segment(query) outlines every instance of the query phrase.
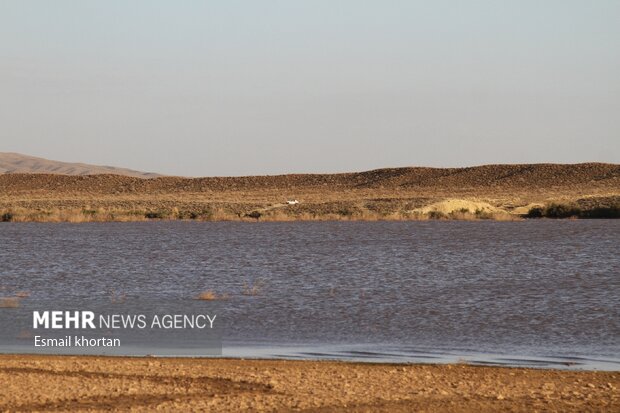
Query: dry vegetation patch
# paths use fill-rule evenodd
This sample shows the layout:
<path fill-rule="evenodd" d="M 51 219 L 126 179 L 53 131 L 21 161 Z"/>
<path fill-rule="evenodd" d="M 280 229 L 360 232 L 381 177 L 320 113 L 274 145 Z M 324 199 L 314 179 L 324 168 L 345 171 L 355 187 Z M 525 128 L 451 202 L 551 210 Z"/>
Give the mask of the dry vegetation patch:
<path fill-rule="evenodd" d="M 164 177 L 148 179 L 114 175 L 73 176 L 41 174 L 0 174 L 0 221 L 83 222 L 167 220 L 172 219 L 211 221 L 370 220 L 451 219 L 513 219 L 525 216 L 535 207 L 545 207 L 550 213 L 544 216 L 554 216 L 552 204 L 579 207 L 579 218 L 614 217 L 620 198 L 620 165 L 590 163 L 573 165 L 538 164 L 532 165 L 491 165 L 467 168 L 392 168 L 358 173 L 264 176 L 224 178 L 192 178 Z M 298 198 L 300 204 L 288 205 L 285 201 Z M 557 210 L 557 217 L 567 214 Z"/>

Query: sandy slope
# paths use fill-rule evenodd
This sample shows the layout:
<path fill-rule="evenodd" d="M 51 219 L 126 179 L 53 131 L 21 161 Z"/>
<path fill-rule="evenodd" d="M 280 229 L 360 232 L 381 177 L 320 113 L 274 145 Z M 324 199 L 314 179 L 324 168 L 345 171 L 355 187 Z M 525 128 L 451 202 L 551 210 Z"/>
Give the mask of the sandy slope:
<path fill-rule="evenodd" d="M 107 166 L 100 166 L 81 163 L 72 163 L 57 161 L 15 153 L 0 152 L 0 173 L 43 173 L 52 174 L 75 175 L 114 174 L 142 178 L 153 178 L 161 175 L 152 173 L 148 173 L 122 168 Z"/>
<path fill-rule="evenodd" d="M 383 169 L 358 173 L 196 178 L 166 177 L 147 179 L 116 175 L 98 175 L 76 176 L 48 174 L 0 174 L 0 214 L 11 211 L 14 220 L 55 221 L 72 220 L 77 223 L 86 220 L 145 220 L 145 211 L 156 211 L 156 217 L 211 220 L 243 219 L 254 212 L 259 213 L 262 220 L 332 219 L 409 219 L 419 212 L 438 211 L 445 214 L 455 211 L 483 212 L 493 214 L 525 213 L 533 205 L 553 202 L 576 203 L 585 208 L 620 204 L 620 165 L 595 163 L 568 165 L 546 164 L 518 165 L 490 165 L 467 168 L 407 168 Z M 285 200 L 298 199 L 299 205 L 287 206 Z"/>
<path fill-rule="evenodd" d="M 458 365 L 397 365 L 304 361 L 196 359 L 121 358 L 54 356 L 16 356 L 2 355 L 0 361 L 0 411 L 160 411 L 207 411 L 216 412 L 241 411 L 368 412 L 474 412 L 478 413 L 504 411 L 517 412 L 552 411 L 563 412 L 620 412 L 620 372 L 588 372 L 485 367 Z"/>

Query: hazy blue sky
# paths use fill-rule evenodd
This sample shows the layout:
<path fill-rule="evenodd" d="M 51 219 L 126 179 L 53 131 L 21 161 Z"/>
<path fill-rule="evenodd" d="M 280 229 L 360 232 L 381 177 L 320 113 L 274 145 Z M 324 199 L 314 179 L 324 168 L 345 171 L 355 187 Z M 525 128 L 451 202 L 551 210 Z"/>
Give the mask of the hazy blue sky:
<path fill-rule="evenodd" d="M 107 164 L 178 175 L 231 175 L 347 171 L 405 165 L 466 166 L 486 163 L 620 161 L 620 1 L 524 1 L 279 0 L 166 1 L 0 0 L 0 151 L 20 152 L 59 160 Z"/>

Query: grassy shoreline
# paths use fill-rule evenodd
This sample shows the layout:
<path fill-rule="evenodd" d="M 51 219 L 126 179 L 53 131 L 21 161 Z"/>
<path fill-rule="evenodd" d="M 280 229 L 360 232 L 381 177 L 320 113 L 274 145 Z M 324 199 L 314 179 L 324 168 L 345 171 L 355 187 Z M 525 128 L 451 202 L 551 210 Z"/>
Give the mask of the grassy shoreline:
<path fill-rule="evenodd" d="M 462 220 L 516 220 L 539 217 L 558 218 L 620 218 L 620 165 L 589 163 L 569 165 L 541 164 L 519 165 L 488 165 L 466 168 L 391 168 L 355 173 L 327 174 L 296 174 L 271 176 L 184 178 L 178 177 L 161 177 L 150 179 L 113 175 L 0 174 L 0 221 L 35 222 L 91 222 L 169 220 L 174 219 L 208 221 L 306 221 L 337 220 L 350 221 L 453 219 Z"/>
<path fill-rule="evenodd" d="M 67 210 L 23 211 L 11 209 L 11 210 L 0 211 L 0 222 L 66 222 L 75 223 L 98 222 L 143 222 L 176 221 L 217 222 L 227 221 L 244 222 L 282 222 L 305 221 L 416 221 L 439 220 L 465 220 L 469 221 L 484 220 L 513 221 L 523 220 L 523 216 L 505 213 L 480 213 L 465 211 L 456 211 L 448 214 L 437 212 L 428 214 L 399 212 L 387 214 L 375 213 L 368 211 L 318 214 L 304 213 L 291 215 L 284 213 L 264 213 L 253 211 L 238 214 L 222 211 L 206 214 L 198 212 L 177 213 L 169 211 L 101 210 L 95 213 L 82 210 Z"/>
<path fill-rule="evenodd" d="M 551 204 L 530 207 L 525 214 L 499 210 L 491 211 L 481 209 L 473 210 L 464 208 L 447 212 L 441 210 L 381 212 L 358 208 L 343 209 L 336 212 L 302 212 L 292 209 L 283 210 L 279 209 L 258 208 L 244 212 L 235 212 L 229 209 L 221 208 L 182 210 L 177 208 L 156 210 L 146 209 L 138 210 L 108 209 L 100 208 L 96 209 L 88 208 L 66 209 L 61 208 L 32 210 L 21 208 L 0 209 L 0 222 L 70 222 L 74 223 L 91 222 L 137 222 L 182 220 L 187 221 L 240 221 L 253 222 L 257 221 L 272 222 L 303 221 L 406 221 L 451 220 L 477 221 L 482 220 L 507 221 L 518 221 L 526 219 L 620 219 L 620 203 L 607 206 L 597 206 L 589 208 L 583 208 L 574 203 L 549 203 Z"/>
<path fill-rule="evenodd" d="M 417 364 L 404 365 L 319 361 L 166 358 L 144 358 L 75 356 L 0 355 L 0 408 L 4 411 L 106 411 L 112 409 L 138 411 L 305 411 L 328 412 L 401 412 L 416 411 L 483 412 L 508 411 L 516 412 L 547 411 L 579 412 L 612 411 L 620 401 L 620 372 L 571 371 L 479 366 L 460 364 L 437 365 Z"/>

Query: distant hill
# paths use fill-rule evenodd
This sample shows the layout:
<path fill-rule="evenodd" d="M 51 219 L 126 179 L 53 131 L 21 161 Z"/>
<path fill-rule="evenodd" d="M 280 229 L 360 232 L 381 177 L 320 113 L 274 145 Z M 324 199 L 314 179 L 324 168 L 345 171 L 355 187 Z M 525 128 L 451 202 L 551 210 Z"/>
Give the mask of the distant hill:
<path fill-rule="evenodd" d="M 187 178 L 167 176 L 144 179 L 155 175 L 136 173 L 140 176 L 121 176 L 128 170 L 74 164 L 49 171 L 55 173 L 0 173 L 0 221 L 131 221 L 153 219 L 241 220 L 252 219 L 281 221 L 286 220 L 305 220 L 464 219 L 516 219 L 533 209 L 557 212 L 556 216 L 573 216 L 573 210 L 580 216 L 618 217 L 620 209 L 620 165 L 599 163 L 545 164 L 489 165 L 461 168 L 434 168 L 420 167 L 390 168 L 361 172 L 330 174 L 295 174 L 270 176 L 220 177 Z M 39 172 L 44 170 L 45 164 L 40 167 L 29 166 Z M 291 206 L 290 200 L 300 201 Z"/>
<path fill-rule="evenodd" d="M 290 191 L 313 190 L 320 198 L 328 194 L 342 197 L 341 191 L 371 191 L 375 197 L 383 191 L 389 191 L 384 196 L 391 198 L 395 191 L 433 196 L 455 193 L 469 193 L 482 196 L 502 192 L 512 193 L 516 190 L 523 193 L 587 193 L 598 188 L 615 193 L 620 191 L 620 165 L 600 163 L 562 164 L 534 164 L 488 165 L 458 168 L 440 168 L 418 167 L 387 168 L 361 172 L 326 174 L 299 174 L 227 177 L 203 177 L 189 178 L 159 175 L 118 168 L 58 162 L 18 155 L 24 161 L 7 169 L 3 163 L 5 154 L 0 153 L 0 173 L 3 168 L 12 175 L 0 175 L 0 187 L 4 190 L 34 190 L 53 189 L 56 194 L 60 191 L 112 194 L 126 193 L 145 194 L 217 193 L 222 192 L 246 191 L 250 193 L 256 190 L 262 199 L 262 190 Z M 95 175 L 86 177 L 61 175 Z M 136 177 L 157 179 L 141 180 Z"/>
<path fill-rule="evenodd" d="M 159 174 L 137 171 L 129 169 L 107 166 L 102 166 L 79 163 L 71 163 L 51 160 L 15 153 L 0 152 L 0 174 L 5 173 L 24 173 L 47 174 L 76 175 L 88 175 L 111 174 L 141 178 L 154 178 L 160 176 Z"/>

